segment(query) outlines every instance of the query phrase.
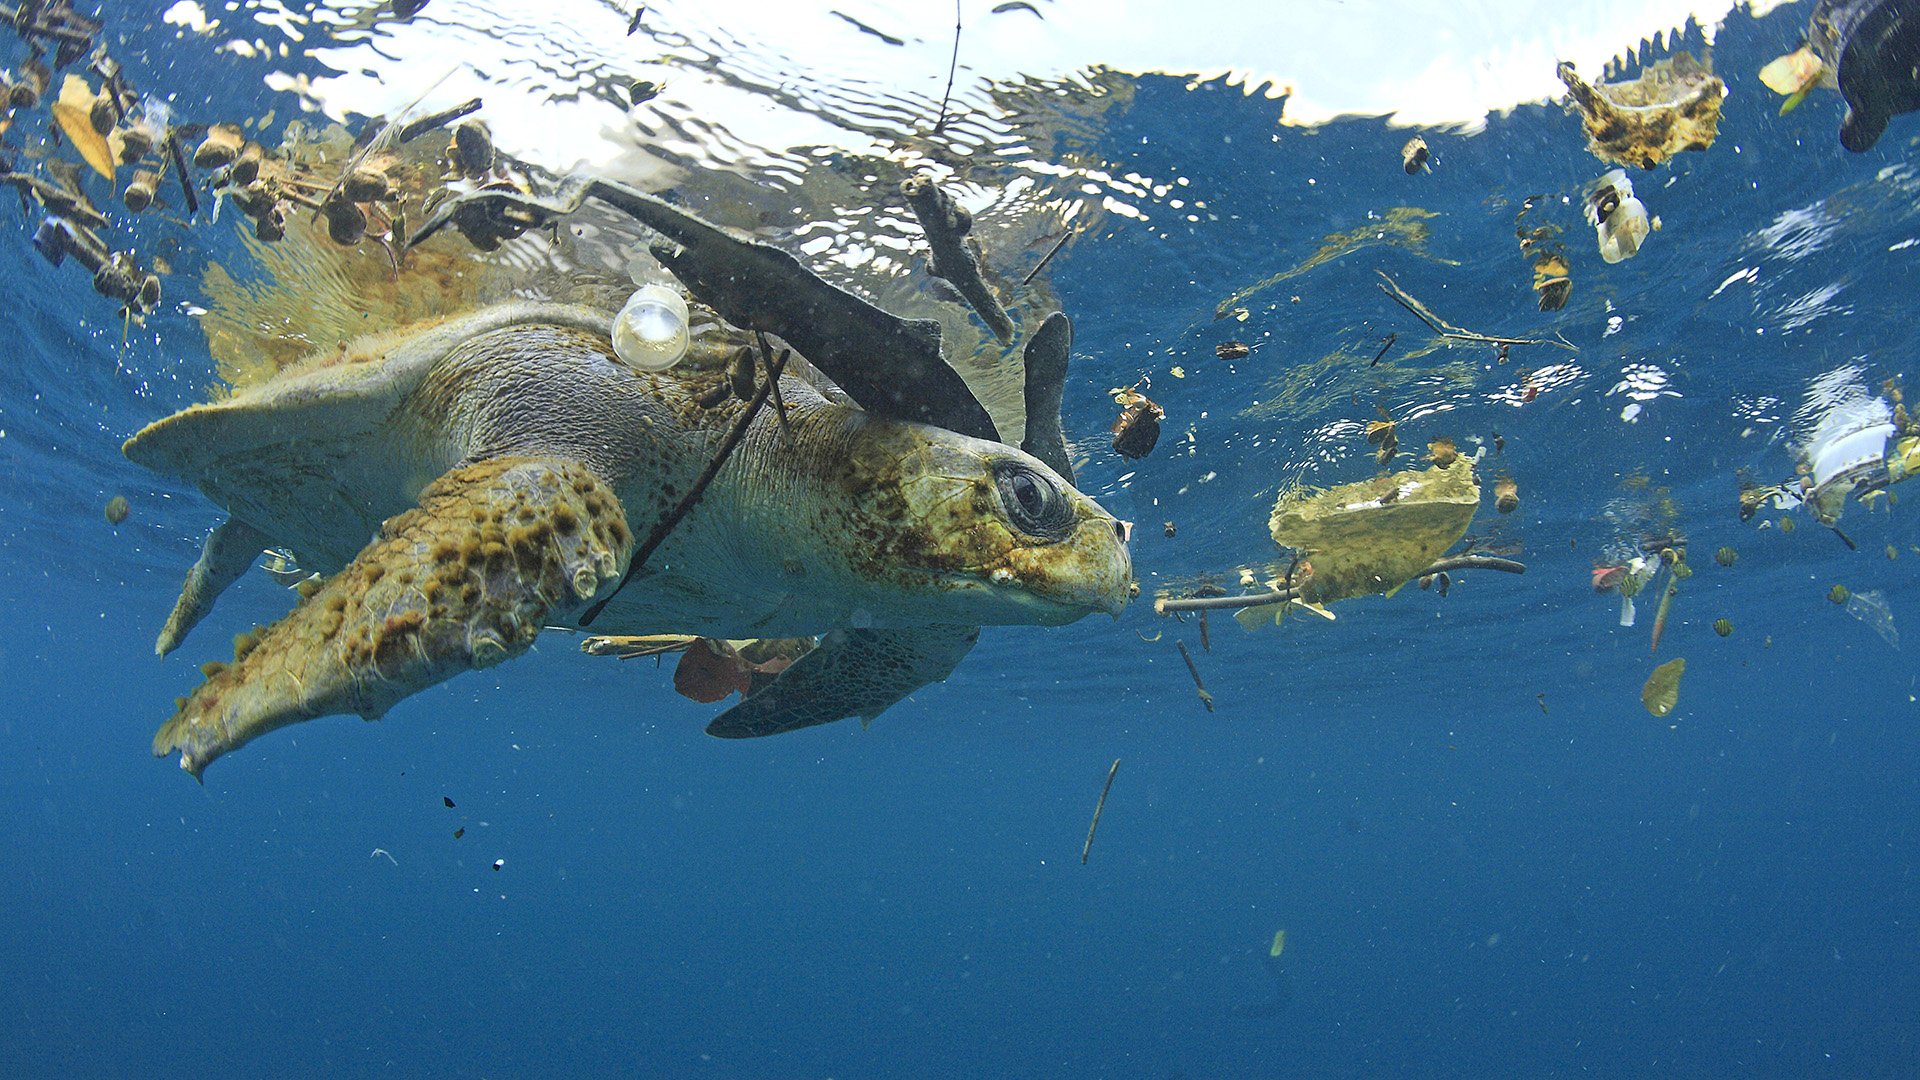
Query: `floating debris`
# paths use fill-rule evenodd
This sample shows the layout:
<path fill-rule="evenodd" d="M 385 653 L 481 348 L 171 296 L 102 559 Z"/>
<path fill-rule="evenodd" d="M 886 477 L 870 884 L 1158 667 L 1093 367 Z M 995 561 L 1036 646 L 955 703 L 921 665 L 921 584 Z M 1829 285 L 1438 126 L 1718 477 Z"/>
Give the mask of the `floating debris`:
<path fill-rule="evenodd" d="M 1169 520 L 1164 523 L 1163 531 L 1166 538 L 1171 539 L 1175 538 L 1177 533 L 1177 527 L 1175 521 Z"/>
<path fill-rule="evenodd" d="M 1514 512 L 1519 507 L 1519 498 L 1517 490 L 1517 483 L 1510 475 L 1502 473 L 1495 481 L 1495 507 L 1498 512 L 1504 514 Z"/>
<path fill-rule="evenodd" d="M 1196 687 L 1198 696 L 1209 713 L 1214 711 L 1213 698 L 1205 688 L 1198 670 L 1183 640 L 1176 639 L 1176 646 L 1190 673 Z"/>
<path fill-rule="evenodd" d="M 1562 309 L 1570 296 L 1572 285 L 1570 264 L 1565 254 L 1564 244 L 1558 239 L 1562 232 L 1559 226 L 1549 223 L 1530 227 L 1523 223 L 1528 214 L 1543 201 L 1541 196 L 1530 196 L 1523 201 L 1521 211 L 1516 217 L 1516 234 L 1522 253 L 1530 259 L 1533 272 L 1532 286 L 1538 295 L 1538 309 L 1544 312 Z"/>
<path fill-rule="evenodd" d="M 1165 411 L 1137 390 L 1137 383 L 1135 388 L 1116 388 L 1110 392 L 1122 410 L 1111 427 L 1113 450 L 1126 458 L 1139 459 L 1150 453 L 1157 444 Z"/>
<path fill-rule="evenodd" d="M 1369 367 L 1377 366 L 1380 361 L 1392 347 L 1397 337 L 1397 332 L 1390 332 L 1385 338 L 1375 355 L 1369 363 Z"/>
<path fill-rule="evenodd" d="M 1898 648 L 1898 636 L 1890 608 L 1882 594 L 1875 589 L 1851 594 L 1845 601 L 1846 612 L 1874 629 L 1891 647 Z"/>
<path fill-rule="evenodd" d="M 1430 149 L 1424 138 L 1415 135 L 1402 148 L 1403 168 L 1408 175 L 1416 175 L 1424 171 L 1430 171 L 1429 161 Z"/>
<path fill-rule="evenodd" d="M 1889 561 L 1893 561 L 1897 560 L 1899 554 L 1897 548 L 1890 543 L 1885 546 L 1884 552 L 1886 557 Z"/>
<path fill-rule="evenodd" d="M 1715 563 L 1724 568 L 1732 568 L 1738 560 L 1738 553 L 1732 546 L 1721 546 L 1715 553 Z"/>
<path fill-rule="evenodd" d="M 1714 143 L 1725 87 L 1708 65 L 1681 51 L 1669 59 L 1647 65 L 1636 80 L 1588 85 L 1575 71 L 1574 64 L 1563 62 L 1557 66 L 1557 75 L 1568 88 L 1587 130 L 1589 151 L 1602 160 L 1616 164 L 1651 169 L 1681 151 L 1704 151 Z"/>
<path fill-rule="evenodd" d="M 1546 701 L 1544 692 L 1540 692 L 1536 696 L 1538 704 L 1543 715 L 1550 715 Z"/>
<path fill-rule="evenodd" d="M 1250 346 L 1234 339 L 1217 344 L 1215 350 L 1217 357 L 1222 360 L 1236 360 L 1244 358 L 1249 355 L 1252 350 Z"/>
<path fill-rule="evenodd" d="M 462 838 L 465 834 L 466 828 L 463 826 L 456 829 L 453 834 L 453 838 L 457 840 Z"/>
<path fill-rule="evenodd" d="M 1296 571 L 1291 585 L 1304 599 L 1318 603 L 1371 594 L 1392 594 L 1407 582 L 1432 571 L 1436 559 L 1464 536 L 1482 495 L 1469 460 L 1458 457 L 1450 466 L 1404 471 L 1324 490 L 1291 487 L 1279 496 L 1268 524 L 1274 543 L 1311 556 L 1299 569 L 1310 572 L 1304 582 Z"/>
<path fill-rule="evenodd" d="M 489 130 L 483 121 L 467 119 L 455 124 L 447 150 L 448 157 L 460 175 L 469 180 L 485 179 L 494 166 L 496 154 Z"/>
<path fill-rule="evenodd" d="M 1087 865 L 1091 847 L 1104 806 L 1121 760 L 1117 757 L 1111 765 L 1094 811 L 1086 838 L 1083 844 L 1082 864 Z"/>
<path fill-rule="evenodd" d="M 1779 518 L 1778 527 L 1782 533 L 1792 534 L 1795 530 L 1796 526 L 1795 519 L 1790 515 Z"/>
<path fill-rule="evenodd" d="M 1286 942 L 1286 929 L 1280 929 L 1275 932 L 1270 948 L 1269 958 L 1278 958 L 1282 956 Z"/>
<path fill-rule="evenodd" d="M 1602 176 L 1589 190 L 1585 212 L 1588 221 L 1596 230 L 1599 251 L 1604 261 L 1612 265 L 1637 254 L 1646 236 L 1659 227 L 1658 219 L 1650 219 L 1643 203 L 1634 196 L 1631 182 L 1623 171 L 1616 169 Z"/>
<path fill-rule="evenodd" d="M 116 495 L 110 498 L 105 505 L 104 514 L 106 521 L 111 525 L 117 526 L 126 520 L 130 511 L 128 500 L 123 496 Z"/>
<path fill-rule="evenodd" d="M 456 804 L 450 797 L 443 796 L 443 804 L 445 807 L 450 809 L 455 808 Z"/>
<path fill-rule="evenodd" d="M 1397 423 L 1389 412 L 1377 404 L 1375 409 L 1383 419 L 1368 422 L 1364 430 L 1366 440 L 1369 444 L 1377 447 L 1376 460 L 1383 466 L 1389 464 L 1398 452 Z"/>
<path fill-rule="evenodd" d="M 1760 81 L 1785 99 L 1780 106 L 1778 114 L 1783 116 L 1795 109 L 1812 89 L 1824 85 L 1837 88 L 1837 82 L 1832 77 L 1819 57 L 1810 46 L 1804 45 L 1793 52 L 1779 57 L 1765 65 L 1758 74 Z"/>
<path fill-rule="evenodd" d="M 1725 618 L 1719 618 L 1712 625 L 1713 629 L 1718 636 L 1725 638 L 1729 636 L 1733 631 L 1733 625 L 1729 619 Z"/>
<path fill-rule="evenodd" d="M 1576 347 L 1557 335 L 1550 339 L 1501 337 L 1464 329 L 1448 322 L 1431 311 L 1427 306 L 1410 295 L 1383 271 L 1375 270 L 1382 280 L 1379 286 L 1382 291 L 1418 318 L 1445 341 L 1500 346 L 1503 363 L 1508 348 L 1515 345 L 1553 344 L 1577 353 Z"/>
<path fill-rule="evenodd" d="M 1827 597 L 1831 602 L 1837 605 L 1847 604 L 1853 593 L 1845 586 L 1840 584 L 1834 584 L 1828 592 Z"/>
<path fill-rule="evenodd" d="M 504 858 L 497 858 L 492 865 L 492 869 L 497 872 L 503 868 L 505 864 Z"/>
<path fill-rule="evenodd" d="M 628 95 L 632 106 L 636 107 L 656 98 L 664 91 L 664 84 L 654 80 L 638 79 L 628 84 Z"/>
<path fill-rule="evenodd" d="M 973 222 L 971 213 L 940 188 L 929 174 L 919 173 L 899 183 L 899 190 L 907 200 L 927 239 L 931 255 L 929 273 L 953 285 L 987 326 L 1003 344 L 1012 342 L 1015 327 L 986 280 L 978 244 L 970 235 Z"/>
<path fill-rule="evenodd" d="M 1685 659 L 1675 658 L 1657 667 L 1645 682 L 1641 694 L 1642 703 L 1649 713 L 1656 717 L 1666 717 L 1677 704 L 1680 681 L 1685 669 Z"/>

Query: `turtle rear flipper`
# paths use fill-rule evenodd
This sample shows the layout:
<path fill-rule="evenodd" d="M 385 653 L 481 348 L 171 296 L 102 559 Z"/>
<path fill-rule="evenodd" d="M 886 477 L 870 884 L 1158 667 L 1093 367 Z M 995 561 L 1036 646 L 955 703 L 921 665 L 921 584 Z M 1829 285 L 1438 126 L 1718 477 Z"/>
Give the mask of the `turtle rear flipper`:
<path fill-rule="evenodd" d="M 267 535 L 237 519 L 229 518 L 210 533 L 203 546 L 202 554 L 190 570 L 174 607 L 156 641 L 155 654 L 164 656 L 172 651 L 211 609 L 216 598 L 251 566 L 256 555 L 273 541 Z"/>
<path fill-rule="evenodd" d="M 724 738 L 750 738 L 772 735 L 827 723 L 856 715 L 868 722 L 918 688 L 946 679 L 979 638 L 978 626 L 931 626 L 896 630 L 846 629 L 829 632 L 818 647 L 784 670 L 769 685 L 718 716 L 705 728 L 708 734 Z"/>
<path fill-rule="evenodd" d="M 373 541 L 349 564 L 254 641 L 241 641 L 232 665 L 208 664 L 205 680 L 154 737 L 156 757 L 179 750 L 181 767 L 197 777 L 214 758 L 274 729 L 318 716 L 351 712 L 374 720 L 402 698 L 468 669 L 490 666 L 526 651 L 542 625 L 580 609 L 618 575 L 631 550 L 631 537 L 618 501 L 606 485 L 578 462 L 520 457 L 495 459 L 451 470 L 424 489 L 417 508 L 388 520 Z"/>

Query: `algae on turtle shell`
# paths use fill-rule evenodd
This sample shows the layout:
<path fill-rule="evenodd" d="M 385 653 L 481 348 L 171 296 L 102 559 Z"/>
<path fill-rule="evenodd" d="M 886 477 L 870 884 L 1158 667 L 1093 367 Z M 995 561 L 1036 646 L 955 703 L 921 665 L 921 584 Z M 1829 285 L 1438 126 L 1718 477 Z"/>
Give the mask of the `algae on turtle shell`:
<path fill-rule="evenodd" d="M 1308 601 L 1323 603 L 1369 594 L 1392 595 L 1465 535 L 1481 497 L 1472 461 L 1456 456 L 1449 465 L 1402 471 L 1323 490 L 1296 487 L 1282 492 L 1270 517 L 1269 529 L 1276 544 L 1299 551 L 1311 563 L 1311 577 L 1300 590 Z"/>

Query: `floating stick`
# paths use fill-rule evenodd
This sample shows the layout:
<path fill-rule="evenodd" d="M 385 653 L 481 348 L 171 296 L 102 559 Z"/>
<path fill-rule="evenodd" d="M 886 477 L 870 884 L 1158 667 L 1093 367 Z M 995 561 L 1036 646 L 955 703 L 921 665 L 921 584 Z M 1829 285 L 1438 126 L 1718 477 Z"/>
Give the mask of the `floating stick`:
<path fill-rule="evenodd" d="M 1502 346 L 1503 356 L 1506 348 L 1515 345 L 1532 345 L 1541 344 L 1556 345 L 1571 351 L 1577 351 L 1575 346 L 1556 335 L 1554 339 L 1517 338 L 1488 335 L 1461 328 L 1442 319 L 1404 290 L 1386 272 L 1375 270 L 1384 281 L 1379 287 L 1391 298 L 1418 318 L 1443 339 Z"/>
<path fill-rule="evenodd" d="M 1298 590 L 1287 588 L 1240 595 L 1157 599 L 1154 605 L 1156 613 L 1164 616 L 1178 612 L 1226 609 L 1230 610 L 1288 602 L 1301 594 Z M 1416 577 L 1461 570 L 1481 569 L 1520 574 L 1526 571 L 1525 565 L 1513 560 L 1483 556 L 1458 556 L 1442 559 L 1420 572 Z"/>
<path fill-rule="evenodd" d="M 1121 759 L 1116 758 L 1110 767 L 1103 789 L 1097 802 L 1082 851 L 1082 864 L 1086 866 L 1096 830 Z"/>
<path fill-rule="evenodd" d="M 1200 674 L 1183 640 L 1176 639 L 1176 645 L 1193 679 L 1199 696 L 1209 713 L 1214 711 L 1211 695 L 1204 687 Z"/>

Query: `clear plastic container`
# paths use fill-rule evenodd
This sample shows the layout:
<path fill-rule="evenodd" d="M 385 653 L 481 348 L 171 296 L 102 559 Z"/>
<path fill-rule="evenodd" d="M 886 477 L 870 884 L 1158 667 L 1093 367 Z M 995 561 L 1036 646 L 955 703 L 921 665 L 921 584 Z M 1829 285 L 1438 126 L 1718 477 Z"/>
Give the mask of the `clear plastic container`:
<path fill-rule="evenodd" d="M 612 341 L 616 353 L 622 361 L 639 370 L 655 372 L 669 370 L 683 359 L 689 348 L 689 311 L 684 298 L 674 289 L 658 283 L 643 286 L 631 296 L 615 318 L 612 333 Z"/>

